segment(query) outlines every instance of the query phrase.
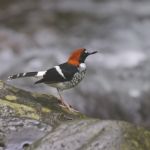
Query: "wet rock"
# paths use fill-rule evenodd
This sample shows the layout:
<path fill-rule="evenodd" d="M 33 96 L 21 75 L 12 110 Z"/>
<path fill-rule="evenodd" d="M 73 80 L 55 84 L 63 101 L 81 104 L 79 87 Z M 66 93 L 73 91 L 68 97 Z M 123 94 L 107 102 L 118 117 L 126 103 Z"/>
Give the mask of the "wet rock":
<path fill-rule="evenodd" d="M 33 120 L 34 119 L 12 117 L 7 117 L 5 118 L 1 118 L 0 121 L 0 130 L 2 130 L 4 132 L 5 138 L 1 138 L 3 139 L 4 146 L 6 150 L 22 150 L 24 146 L 28 144 L 28 145 L 39 139 L 45 135 L 48 132 L 52 130 L 52 127 L 46 124 L 39 121 Z"/>
<path fill-rule="evenodd" d="M 103 121 L 91 119 L 85 120 L 80 120 L 64 123 L 59 126 L 54 130 L 37 142 L 34 143 L 30 148 L 30 150 L 71 150 L 79 150 L 77 149 L 84 150 L 132 150 L 149 150 L 150 148 L 150 131 L 146 131 L 145 129 L 137 127 L 128 123 L 123 122 L 119 121 Z"/>

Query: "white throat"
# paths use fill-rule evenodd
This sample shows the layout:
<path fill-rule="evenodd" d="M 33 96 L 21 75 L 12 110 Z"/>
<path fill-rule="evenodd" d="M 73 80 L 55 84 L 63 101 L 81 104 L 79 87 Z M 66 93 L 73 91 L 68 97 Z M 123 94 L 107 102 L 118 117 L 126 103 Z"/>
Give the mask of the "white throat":
<path fill-rule="evenodd" d="M 85 71 L 86 69 L 86 64 L 85 63 L 81 63 L 79 66 L 79 71 Z"/>

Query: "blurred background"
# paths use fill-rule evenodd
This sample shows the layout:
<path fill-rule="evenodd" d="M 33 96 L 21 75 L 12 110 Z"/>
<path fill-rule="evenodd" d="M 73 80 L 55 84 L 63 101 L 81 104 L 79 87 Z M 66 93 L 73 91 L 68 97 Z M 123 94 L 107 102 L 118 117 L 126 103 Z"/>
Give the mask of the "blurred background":
<path fill-rule="evenodd" d="M 0 79 L 7 80 L 8 75 L 29 71 L 34 71 L 45 70 L 65 61 L 73 49 L 84 47 L 89 51 L 98 50 L 100 54 L 96 54 L 88 58 L 86 62 L 88 67 L 86 78 L 76 88 L 69 90 L 63 92 L 64 98 L 69 103 L 82 112 L 90 116 L 105 119 L 125 120 L 131 122 L 150 128 L 150 0 L 144 0 L 72 0 L 0 0 Z M 56 90 L 45 85 L 41 84 L 33 86 L 34 80 L 30 79 L 18 79 L 8 83 L 29 91 L 52 94 L 57 96 Z"/>

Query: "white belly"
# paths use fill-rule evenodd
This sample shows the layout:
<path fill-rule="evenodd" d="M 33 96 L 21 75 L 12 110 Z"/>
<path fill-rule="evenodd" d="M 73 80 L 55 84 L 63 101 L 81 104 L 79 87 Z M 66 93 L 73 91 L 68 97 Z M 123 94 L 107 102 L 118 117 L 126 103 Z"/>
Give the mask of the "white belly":
<path fill-rule="evenodd" d="M 48 84 L 49 86 L 57 88 L 60 90 L 64 90 L 72 88 L 81 82 L 85 75 L 86 70 L 84 70 L 84 71 L 76 73 L 72 79 L 71 81 L 61 82 L 60 83 Z"/>

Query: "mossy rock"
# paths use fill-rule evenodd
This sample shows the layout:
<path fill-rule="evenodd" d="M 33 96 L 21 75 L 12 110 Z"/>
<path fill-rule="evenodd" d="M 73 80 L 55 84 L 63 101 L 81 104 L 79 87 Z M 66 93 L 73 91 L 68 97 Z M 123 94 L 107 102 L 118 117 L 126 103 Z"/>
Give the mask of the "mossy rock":
<path fill-rule="evenodd" d="M 19 149 L 23 148 L 33 150 L 78 150 L 76 149 L 85 150 L 150 150 L 150 131 L 143 128 L 132 125 L 132 124 L 120 121 L 104 121 L 97 119 L 92 119 L 85 116 L 80 113 L 71 112 L 59 106 L 59 101 L 56 97 L 49 95 L 34 93 L 25 91 L 14 87 L 7 84 L 0 80 L 0 129 L 1 133 L 0 144 L 0 148 L 4 148 Z"/>
<path fill-rule="evenodd" d="M 41 94 L 26 91 L 9 85 L 2 81 L 0 81 L 0 131 L 2 131 L 0 135 L 0 148 L 13 149 L 19 149 L 25 145 L 31 144 L 33 142 L 45 135 L 48 131 L 53 130 L 53 128 L 55 128 L 60 124 L 65 121 L 75 120 L 81 118 L 85 118 L 85 116 L 80 113 L 74 112 L 70 112 L 67 108 L 63 108 L 59 106 L 59 100 L 55 97 L 51 95 Z"/>
<path fill-rule="evenodd" d="M 62 121 L 73 120 L 77 118 L 85 118 L 85 116 L 80 113 L 72 112 L 71 113 L 68 109 L 60 107 L 59 104 L 59 100 L 55 97 L 51 95 L 41 94 L 30 92 L 20 89 L 14 87 L 5 83 L 2 81 L 0 81 L 0 116 L 3 117 L 23 117 L 33 119 L 44 122 L 45 123 L 56 126 L 56 124 L 58 124 Z"/>

